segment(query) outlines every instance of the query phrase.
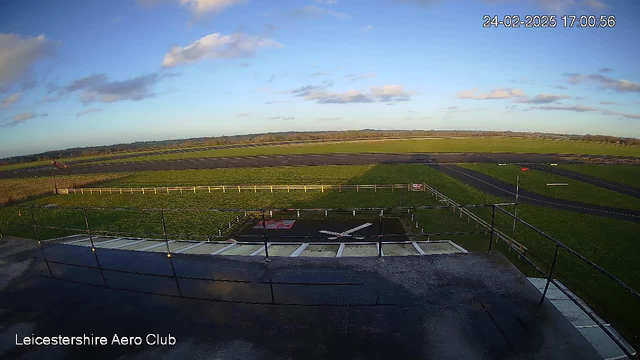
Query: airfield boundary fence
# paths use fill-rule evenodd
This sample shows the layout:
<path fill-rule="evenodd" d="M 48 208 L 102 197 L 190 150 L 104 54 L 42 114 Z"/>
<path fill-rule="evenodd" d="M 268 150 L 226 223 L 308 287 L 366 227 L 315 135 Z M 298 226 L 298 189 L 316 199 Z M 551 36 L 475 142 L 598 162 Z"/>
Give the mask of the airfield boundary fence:
<path fill-rule="evenodd" d="M 226 185 L 166 187 L 135 187 L 101 188 L 66 188 L 58 190 L 59 194 L 120 194 L 133 193 L 152 194 L 177 192 L 181 193 L 214 192 L 232 192 L 285 191 L 289 192 L 294 191 L 318 191 L 322 192 L 329 191 L 358 191 L 372 190 L 376 193 L 378 190 L 403 191 L 424 191 L 424 186 L 414 187 L 414 185 L 424 185 L 422 184 L 323 184 L 291 185 L 259 185 Z"/>

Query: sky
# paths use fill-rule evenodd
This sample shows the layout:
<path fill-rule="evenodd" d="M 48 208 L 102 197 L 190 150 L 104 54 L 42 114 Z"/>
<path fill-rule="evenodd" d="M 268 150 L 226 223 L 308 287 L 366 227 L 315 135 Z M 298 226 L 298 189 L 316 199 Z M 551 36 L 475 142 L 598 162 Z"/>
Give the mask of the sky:
<path fill-rule="evenodd" d="M 0 3 L 0 158 L 64 148 L 140 141 L 284 131 L 367 129 L 507 130 L 640 137 L 640 0 L 273 0 L 179 0 L 67 1 L 5 0 Z M 503 20 L 505 15 L 556 15 L 556 28 L 483 27 L 484 14 Z M 564 26 L 562 15 L 615 16 L 615 27 L 580 28 Z"/>

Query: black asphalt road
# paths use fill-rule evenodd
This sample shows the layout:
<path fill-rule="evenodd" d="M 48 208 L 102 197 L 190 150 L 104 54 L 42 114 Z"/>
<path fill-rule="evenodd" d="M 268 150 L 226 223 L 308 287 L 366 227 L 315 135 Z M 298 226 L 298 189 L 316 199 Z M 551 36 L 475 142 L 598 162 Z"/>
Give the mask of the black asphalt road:
<path fill-rule="evenodd" d="M 635 222 L 640 222 L 640 211 L 607 207 L 577 202 L 558 199 L 545 196 L 532 192 L 526 190 L 520 189 L 518 202 L 577 212 Z M 511 200 L 515 200 L 516 186 L 475 171 L 454 165 L 449 164 L 447 165 L 430 165 L 440 171 L 477 189 L 493 195 L 503 197 Z"/>
<path fill-rule="evenodd" d="M 293 155 L 268 155 L 233 157 L 217 157 L 171 160 L 127 162 L 83 165 L 78 165 L 63 169 L 58 169 L 51 166 L 21 169 L 6 171 L 0 171 L 0 178 L 14 178 L 36 176 L 79 174 L 113 172 L 122 172 L 221 168 L 260 167 L 324 165 L 347 165 L 392 163 L 461 163 L 465 162 L 492 163 L 497 161 L 495 157 L 500 157 L 499 161 L 504 161 L 516 163 L 561 163 L 569 161 L 563 159 L 561 155 L 551 154 L 495 154 L 473 153 L 404 153 L 400 154 L 388 153 L 360 153 L 356 154 L 315 154 Z"/>

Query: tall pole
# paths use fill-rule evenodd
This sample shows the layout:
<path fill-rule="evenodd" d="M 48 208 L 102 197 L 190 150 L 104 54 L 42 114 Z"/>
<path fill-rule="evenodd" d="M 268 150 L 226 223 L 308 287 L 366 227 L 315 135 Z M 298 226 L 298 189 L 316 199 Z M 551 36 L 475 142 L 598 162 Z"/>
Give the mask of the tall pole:
<path fill-rule="evenodd" d="M 513 223 L 513 227 L 512 231 L 515 231 L 516 223 L 517 211 L 519 192 L 519 175 L 517 175 L 516 191 L 515 200 L 514 217 Z"/>
<path fill-rule="evenodd" d="M 268 248 L 267 235 L 266 231 L 265 216 L 265 212 L 266 211 L 262 210 L 262 220 L 263 238 L 265 254 L 265 258 L 268 260 L 269 259 Z"/>

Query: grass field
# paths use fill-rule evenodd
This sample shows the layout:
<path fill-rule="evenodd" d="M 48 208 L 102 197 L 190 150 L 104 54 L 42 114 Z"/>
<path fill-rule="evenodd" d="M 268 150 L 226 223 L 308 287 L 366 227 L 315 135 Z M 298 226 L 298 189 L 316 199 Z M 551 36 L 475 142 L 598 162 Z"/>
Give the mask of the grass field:
<path fill-rule="evenodd" d="M 562 176 L 548 173 L 531 169 L 525 172 L 520 170 L 520 166 L 512 165 L 501 166 L 494 164 L 459 164 L 460 166 L 477 171 L 514 185 L 516 184 L 516 177 L 520 175 L 520 188 L 550 197 L 593 204 L 627 209 L 640 210 L 640 199 L 636 198 L 613 191 Z M 547 186 L 546 183 L 568 183 L 568 186 Z"/>
<path fill-rule="evenodd" d="M 124 159 L 101 160 L 94 163 L 108 163 L 184 159 L 193 158 L 268 155 L 297 154 L 356 153 L 400 153 L 423 152 L 510 152 L 551 153 L 640 156 L 640 147 L 588 142 L 584 141 L 554 140 L 523 138 L 508 138 L 452 138 L 409 140 L 387 140 L 307 144 L 279 146 L 266 146 L 243 148 L 212 150 L 135 157 Z"/>
<path fill-rule="evenodd" d="M 54 178 L 51 176 L 46 176 L 44 177 L 16 178 L 17 179 L 0 179 L 0 205 L 13 201 L 24 200 L 31 197 L 54 192 Z M 55 177 L 59 188 L 64 188 L 78 186 L 85 186 L 97 182 L 102 182 L 128 175 L 124 173 L 115 173 L 111 174 L 70 175 Z"/>
<path fill-rule="evenodd" d="M 427 192 L 387 192 L 291 192 L 247 192 L 209 193 L 60 195 L 41 198 L 24 203 L 40 205 L 57 204 L 61 209 L 34 209 L 42 237 L 54 237 L 69 234 L 58 230 L 47 230 L 44 226 L 61 226 L 84 229 L 83 211 L 64 207 L 189 208 L 259 208 L 265 207 L 286 208 L 353 207 L 437 204 Z M 105 186 L 131 185 L 145 186 L 205 184 L 288 183 L 320 182 L 349 183 L 391 183 L 426 182 L 462 204 L 499 202 L 503 200 L 476 190 L 425 165 L 378 165 L 374 166 L 333 166 L 249 169 L 220 169 L 156 172 L 143 172 L 110 181 Z M 518 209 L 519 215 L 618 276 L 634 288 L 640 289 L 640 268 L 635 265 L 640 253 L 639 238 L 640 224 L 522 204 Z M 610 281 L 561 252 L 557 269 L 562 278 L 614 323 L 640 324 L 638 304 Z M 142 232 L 159 236 L 162 232 L 159 212 L 90 210 L 89 221 L 93 230 L 120 232 Z M 166 213 L 167 231 L 183 238 L 196 238 L 196 234 L 215 234 L 229 222 L 233 222 L 240 213 L 199 213 L 174 211 Z M 549 265 L 555 248 L 551 242 L 520 224 L 511 232 L 512 220 L 499 212 L 496 221 L 497 227 L 529 248 L 529 253 Z M 446 210 L 424 210 L 416 213 L 416 218 L 425 232 L 475 230 L 475 224 L 459 217 L 458 213 Z M 3 220 L 20 222 L 23 226 L 2 227 L 2 232 L 34 237 L 29 209 L 0 208 Z M 469 250 L 482 251 L 487 249 L 489 235 L 479 234 L 462 236 L 436 237 L 452 239 Z M 504 245 L 496 244 L 526 274 L 539 276 L 511 253 L 506 252 Z M 489 221 L 490 209 L 478 209 L 473 211 Z"/>
<path fill-rule="evenodd" d="M 628 165 L 606 165 L 584 164 L 559 164 L 560 168 L 598 177 L 608 180 L 637 187 L 640 188 L 640 166 Z"/>

